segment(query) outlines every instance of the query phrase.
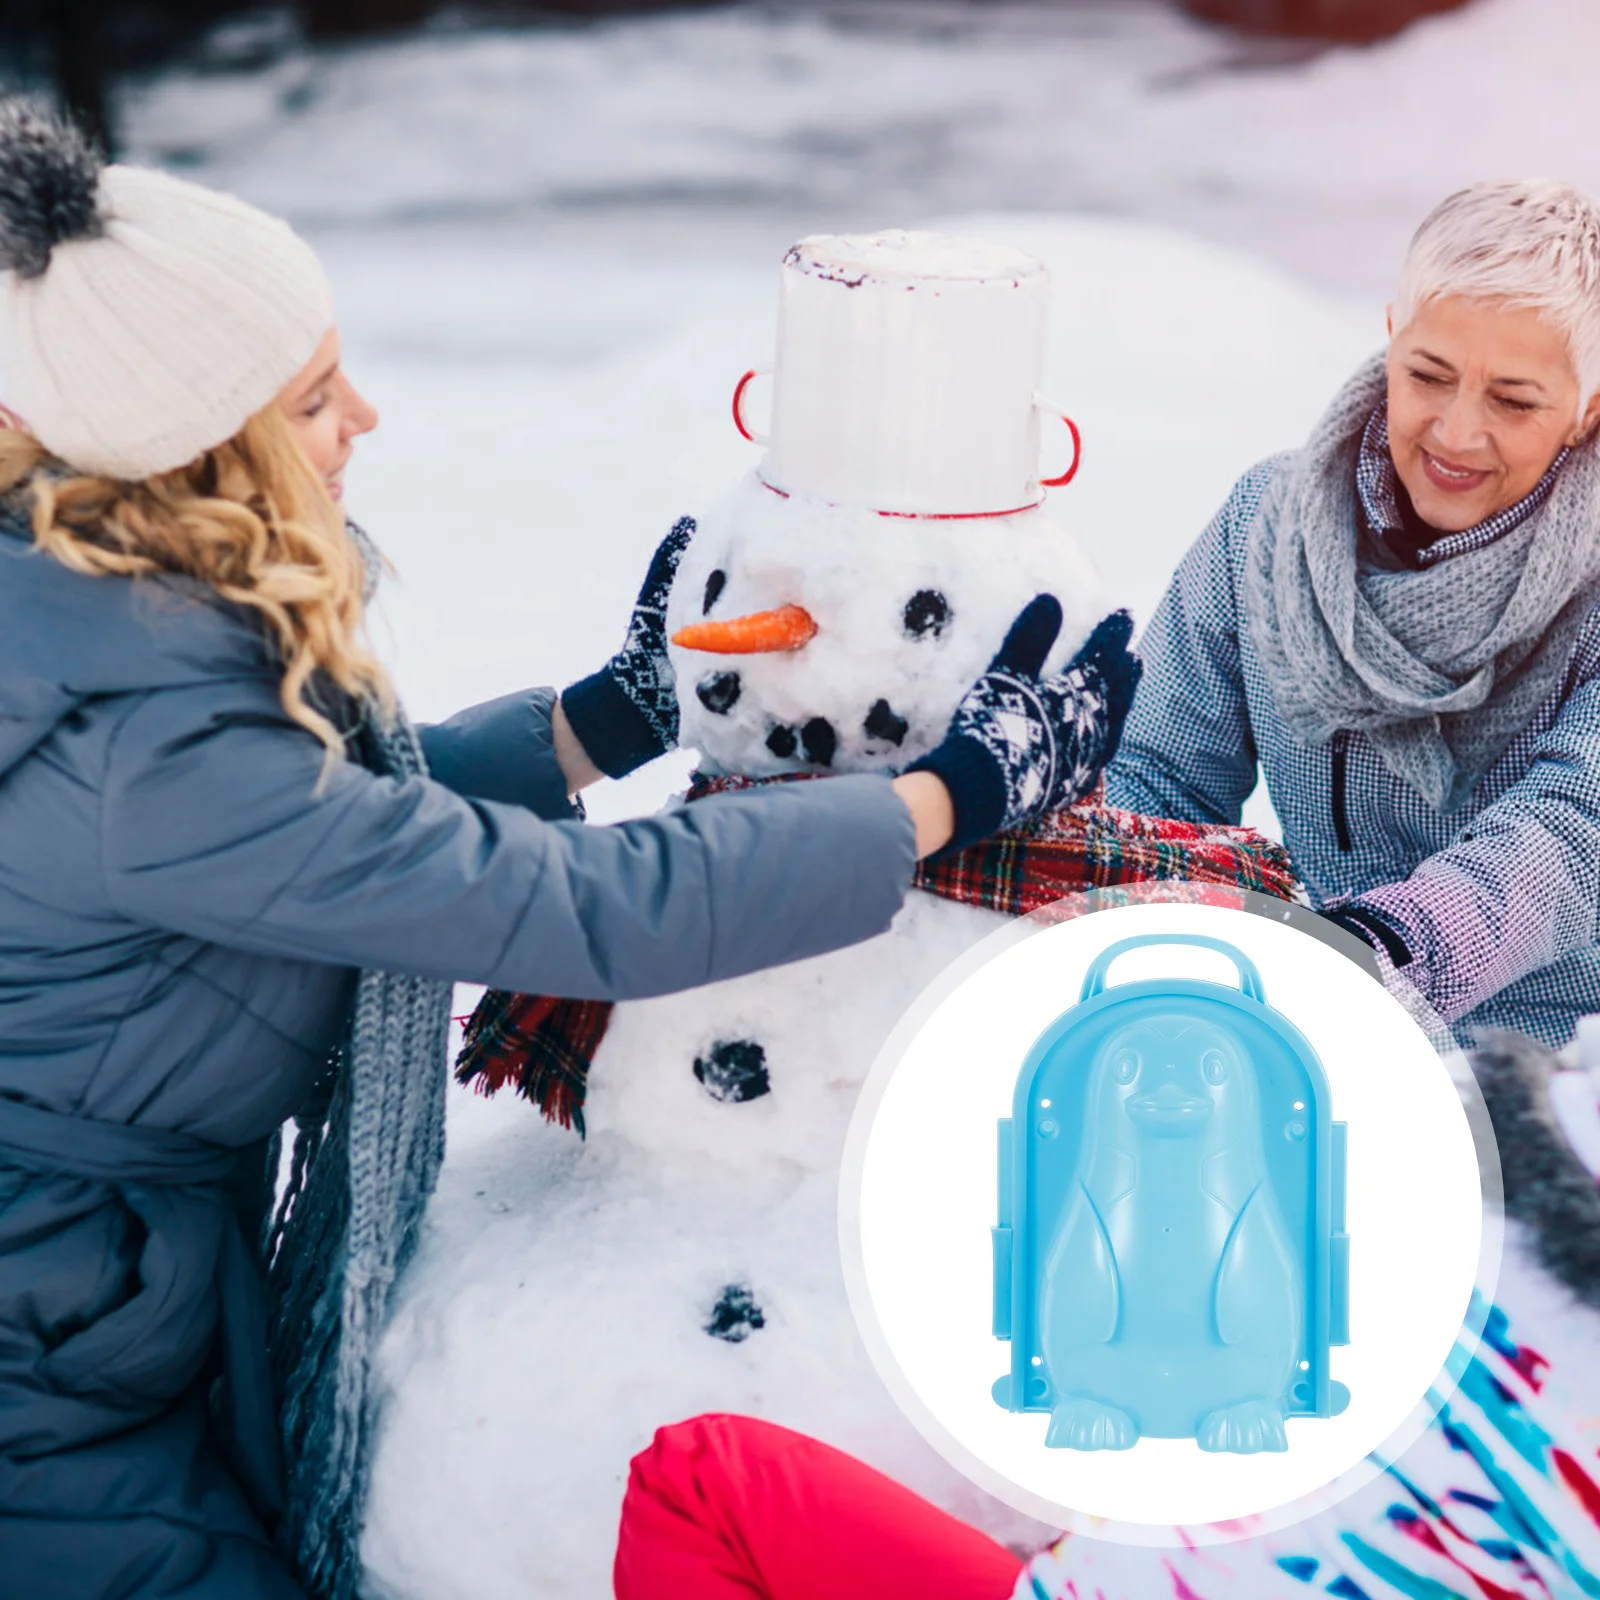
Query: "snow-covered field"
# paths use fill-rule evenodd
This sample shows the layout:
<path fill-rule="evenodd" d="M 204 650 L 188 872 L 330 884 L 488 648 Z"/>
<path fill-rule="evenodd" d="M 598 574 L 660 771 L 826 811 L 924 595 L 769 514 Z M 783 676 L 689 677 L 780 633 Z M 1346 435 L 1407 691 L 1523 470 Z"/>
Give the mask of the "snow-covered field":
<path fill-rule="evenodd" d="M 647 237 L 671 255 L 723 255 L 730 239 L 770 250 L 800 232 L 981 209 L 1079 211 L 1165 223 L 1252 251 L 1333 289 L 1382 296 L 1409 229 L 1444 192 L 1479 177 L 1552 172 L 1600 189 L 1600 153 L 1591 118 L 1600 14 L 1590 0 L 1474 0 L 1465 10 L 1424 20 L 1391 44 L 1310 55 L 1302 46 L 1241 42 L 1154 0 L 774 0 L 554 32 L 450 32 L 315 57 L 293 56 L 267 71 L 169 78 L 132 97 L 125 114 L 134 152 L 178 162 L 324 229 L 412 221 L 445 228 L 479 219 L 536 218 L 536 234 L 582 244 Z"/>
<path fill-rule="evenodd" d="M 350 504 L 401 569 L 384 602 L 380 635 L 414 715 L 426 718 L 533 681 L 559 683 L 591 668 L 615 646 L 650 550 L 675 517 L 722 495 L 755 460 L 727 415 L 734 379 L 770 355 L 781 249 L 805 231 L 938 223 L 1016 243 L 1049 261 L 1056 283 L 1047 388 L 1083 425 L 1084 471 L 1051 502 L 1101 566 L 1111 597 L 1147 616 L 1176 559 L 1246 465 L 1301 438 L 1335 384 L 1381 340 L 1383 302 L 1409 230 L 1444 192 L 1476 177 L 1553 171 L 1600 191 L 1592 108 L 1600 25 L 1594 0 L 1483 0 L 1377 48 L 1318 54 L 1238 44 L 1151 0 L 969 5 L 877 3 L 825 9 L 753 6 L 549 32 L 450 29 L 253 68 L 169 74 L 129 91 L 124 107 L 132 154 L 229 188 L 291 216 L 322 248 L 338 289 L 349 368 L 384 414 L 350 472 Z M 470 1315 L 432 1314 L 464 1293 L 452 1262 L 511 1260 L 536 1235 L 542 1188 L 568 1164 L 525 1102 L 455 1095 L 445 1176 L 384 1369 L 429 1371 L 428 1406 L 472 1430 L 493 1405 Z M 538 1436 L 517 1432 L 468 1492 L 511 1526 Z M 540 1572 L 484 1559 L 478 1546 L 439 1553 L 473 1594 L 541 1595 Z M 678 756 L 593 796 L 597 819 L 653 809 L 688 770 Z M 407 1505 L 404 1472 L 384 1476 L 384 1524 L 440 1527 L 439 1506 Z M 495 1382 L 535 1395 L 542 1375 L 505 1358 Z M 515 1313 L 500 1302 L 481 1306 L 484 1328 Z M 515 1350 L 504 1325 L 488 1344 Z"/>
<path fill-rule="evenodd" d="M 614 644 L 651 547 L 677 514 L 705 505 L 752 462 L 727 419 L 733 380 L 771 352 L 779 256 L 803 232 L 949 222 L 1015 240 L 1048 258 L 1058 285 L 1047 385 L 1086 428 L 1084 472 L 1056 503 L 1100 561 L 1114 594 L 1147 612 L 1174 561 L 1245 465 L 1300 438 L 1335 381 L 1382 337 L 1382 308 L 1410 227 L 1449 189 L 1479 176 L 1553 171 L 1600 191 L 1590 78 L 1600 54 L 1600 9 L 1589 0 L 1478 0 L 1381 46 L 1311 55 L 1206 29 L 1158 0 L 850 0 L 832 5 L 757 4 L 540 31 L 450 29 L 330 52 L 293 52 L 266 68 L 170 73 L 129 90 L 121 107 L 132 159 L 156 160 L 282 211 L 314 237 L 334 272 L 351 369 L 384 413 L 351 472 L 351 504 L 402 568 L 386 605 L 391 651 L 414 714 L 430 717 L 523 683 L 585 672 Z M 596 818 L 653 808 L 683 769 L 671 763 L 594 798 Z"/>

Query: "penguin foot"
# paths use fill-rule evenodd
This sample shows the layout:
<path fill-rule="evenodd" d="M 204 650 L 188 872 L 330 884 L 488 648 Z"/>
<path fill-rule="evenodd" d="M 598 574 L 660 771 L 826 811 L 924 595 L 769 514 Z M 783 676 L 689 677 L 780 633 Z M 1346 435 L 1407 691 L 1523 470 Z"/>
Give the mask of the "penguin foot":
<path fill-rule="evenodd" d="M 1139 1440 L 1139 1429 L 1132 1417 L 1123 1410 L 1087 1396 L 1069 1395 L 1063 1397 L 1053 1411 L 1045 1442 L 1047 1447 L 1087 1450 L 1110 1449 L 1118 1450 L 1129 1449 Z"/>
<path fill-rule="evenodd" d="M 1266 1451 L 1282 1452 L 1288 1448 L 1281 1406 L 1272 1400 L 1248 1400 L 1221 1408 L 1206 1415 L 1197 1430 L 1197 1443 L 1203 1451 L 1251 1454 Z"/>

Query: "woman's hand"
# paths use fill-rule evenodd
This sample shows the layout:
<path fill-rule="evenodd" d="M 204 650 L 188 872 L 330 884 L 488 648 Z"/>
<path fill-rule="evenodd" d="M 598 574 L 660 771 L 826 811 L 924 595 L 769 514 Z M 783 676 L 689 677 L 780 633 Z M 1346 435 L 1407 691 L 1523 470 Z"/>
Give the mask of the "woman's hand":
<path fill-rule="evenodd" d="M 1133 623 L 1125 610 L 1104 618 L 1062 673 L 1041 678 L 1043 662 L 1060 631 L 1063 611 L 1055 597 L 1042 593 L 1019 614 L 990 666 L 959 703 L 944 742 L 907 768 L 906 778 L 929 774 L 941 779 L 953 809 L 948 846 L 958 850 L 1000 831 L 1073 802 L 1088 792 L 1115 751 L 1143 664 L 1126 648 Z M 919 856 L 924 833 L 919 818 Z"/>
<path fill-rule="evenodd" d="M 558 759 L 573 791 L 601 775 L 620 777 L 676 746 L 680 724 L 674 670 L 666 652 L 665 607 L 677 566 L 697 524 L 689 517 L 680 519 L 657 548 L 640 591 L 622 648 L 597 672 L 567 687 L 560 696 L 554 723 Z"/>

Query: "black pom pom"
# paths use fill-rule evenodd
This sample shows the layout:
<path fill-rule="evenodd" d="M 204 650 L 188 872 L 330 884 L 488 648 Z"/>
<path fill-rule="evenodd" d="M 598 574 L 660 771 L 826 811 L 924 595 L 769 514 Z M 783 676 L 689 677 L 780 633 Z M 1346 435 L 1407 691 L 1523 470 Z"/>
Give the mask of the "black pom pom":
<path fill-rule="evenodd" d="M 10 270 L 27 279 L 44 274 L 55 246 L 70 240 L 96 237 L 103 231 L 95 200 L 102 160 L 91 140 L 74 126 L 17 99 L 0 101 L 0 270 Z"/>

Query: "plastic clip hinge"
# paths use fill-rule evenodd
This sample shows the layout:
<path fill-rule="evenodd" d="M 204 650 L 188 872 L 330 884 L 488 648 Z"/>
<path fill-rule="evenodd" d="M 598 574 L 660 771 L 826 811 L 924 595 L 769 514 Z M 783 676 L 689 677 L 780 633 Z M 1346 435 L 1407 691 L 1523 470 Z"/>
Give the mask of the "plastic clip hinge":
<path fill-rule="evenodd" d="M 1329 1261 L 1330 1267 L 1329 1344 L 1344 1345 L 1349 1343 L 1349 1242 L 1346 1221 L 1347 1124 L 1335 1121 L 1331 1125 L 1330 1240 Z"/>
<path fill-rule="evenodd" d="M 997 1204 L 998 1223 L 992 1230 L 993 1254 L 993 1301 L 992 1324 L 994 1337 L 1008 1340 L 1011 1334 L 1012 1262 L 1011 1196 L 1012 1186 L 1012 1121 L 1008 1118 L 998 1121 Z"/>

